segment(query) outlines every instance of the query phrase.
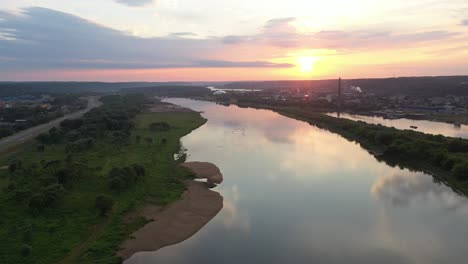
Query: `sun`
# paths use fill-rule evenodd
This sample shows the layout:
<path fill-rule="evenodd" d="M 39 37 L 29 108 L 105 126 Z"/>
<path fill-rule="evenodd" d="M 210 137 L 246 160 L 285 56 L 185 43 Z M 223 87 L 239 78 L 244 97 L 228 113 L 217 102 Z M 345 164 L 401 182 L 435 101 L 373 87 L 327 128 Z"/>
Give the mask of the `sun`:
<path fill-rule="evenodd" d="M 306 56 L 298 58 L 298 66 L 301 72 L 308 73 L 312 72 L 314 69 L 315 61 L 316 63 L 317 59 L 316 57 L 309 56 Z"/>

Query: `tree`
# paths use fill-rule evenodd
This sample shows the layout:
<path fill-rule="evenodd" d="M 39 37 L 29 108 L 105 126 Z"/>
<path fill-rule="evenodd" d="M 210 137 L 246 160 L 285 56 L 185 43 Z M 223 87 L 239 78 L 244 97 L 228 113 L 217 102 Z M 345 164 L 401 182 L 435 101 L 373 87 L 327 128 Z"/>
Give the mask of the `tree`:
<path fill-rule="evenodd" d="M 99 210 L 101 216 L 105 216 L 109 210 L 111 210 L 114 204 L 114 199 L 113 201 L 112 197 L 105 195 L 98 195 L 100 196 L 96 197 L 95 204 L 95 208 Z"/>
<path fill-rule="evenodd" d="M 136 135 L 135 139 L 136 137 L 136 143 L 140 143 L 141 139 L 141 136 L 140 135 Z"/>

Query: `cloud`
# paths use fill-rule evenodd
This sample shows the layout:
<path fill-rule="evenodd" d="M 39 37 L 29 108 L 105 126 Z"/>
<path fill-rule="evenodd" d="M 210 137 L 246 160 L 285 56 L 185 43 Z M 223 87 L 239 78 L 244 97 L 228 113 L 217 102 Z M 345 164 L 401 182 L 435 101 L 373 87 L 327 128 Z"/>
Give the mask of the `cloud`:
<path fill-rule="evenodd" d="M 221 40 L 225 44 L 246 44 L 244 43 L 269 45 L 280 48 L 311 49 L 335 49 L 349 52 L 354 51 L 366 51 L 373 49 L 407 47 L 427 42 L 445 40 L 460 35 L 459 32 L 446 31 L 442 30 L 436 31 L 423 31 L 403 34 L 386 30 L 357 30 L 353 31 L 331 30 L 326 30 L 315 32 L 299 32 L 293 24 L 297 19 L 293 17 L 269 19 L 257 34 L 246 36 L 228 36 Z"/>
<path fill-rule="evenodd" d="M 172 33 L 168 36 L 177 37 L 193 37 L 198 36 L 198 35 L 192 32 L 176 32 Z"/>
<path fill-rule="evenodd" d="M 241 36 L 237 36 L 231 35 L 230 36 L 226 36 L 221 39 L 222 43 L 227 44 L 238 44 L 246 41 L 247 39 L 248 41 L 248 37 Z"/>
<path fill-rule="evenodd" d="M 189 32 L 178 32 L 165 37 L 145 38 L 130 35 L 69 14 L 39 7 L 25 8 L 20 16 L 18 15 L 0 11 L 0 58 L 7 58 L 0 65 L 0 69 L 8 70 L 49 69 L 124 69 L 218 67 L 222 68 L 231 67 L 289 67 L 293 65 L 277 64 L 265 61 L 232 61 L 222 58 L 215 58 L 212 54 L 224 54 L 226 47 L 219 38 L 198 39 L 185 37 L 195 35 Z"/>
<path fill-rule="evenodd" d="M 154 2 L 154 0 L 114 0 L 115 2 L 129 6 L 134 7 L 138 7 L 148 5 Z"/>

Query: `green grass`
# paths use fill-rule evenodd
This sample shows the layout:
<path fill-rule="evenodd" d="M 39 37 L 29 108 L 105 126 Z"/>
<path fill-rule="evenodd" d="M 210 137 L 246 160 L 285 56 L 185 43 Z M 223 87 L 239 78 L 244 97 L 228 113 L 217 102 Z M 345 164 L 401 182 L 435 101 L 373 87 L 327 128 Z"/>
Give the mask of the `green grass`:
<path fill-rule="evenodd" d="M 187 113 L 142 113 L 135 117 L 136 128 L 132 130 L 131 143 L 111 143 L 105 139 L 98 140 L 92 149 L 72 156 L 86 167 L 84 175 L 74 182 L 72 187 L 60 203 L 35 217 L 28 211 L 26 205 L 8 199 L 3 190 L 9 183 L 7 169 L 0 170 L 0 242 L 0 263 L 59 263 L 62 259 L 62 263 L 115 263 L 119 261 L 114 255 L 119 244 L 133 231 L 144 224 L 146 220 L 140 219 L 130 224 L 124 224 L 122 220 L 124 215 L 137 205 L 150 202 L 163 205 L 178 199 L 185 188 L 179 179 L 188 175 L 187 171 L 177 166 L 173 159 L 173 154 L 179 150 L 180 138 L 206 122 L 198 113 L 191 112 Z M 146 167 L 147 175 L 128 189 L 119 193 L 111 191 L 108 186 L 107 173 L 113 167 L 120 167 L 138 162 Z M 36 142 L 25 146 L 23 151 L 15 153 L 15 157 L 22 160 L 24 164 L 38 163 L 42 160 L 64 159 L 66 155 L 63 144 L 47 146 L 45 151 L 41 153 L 36 150 Z M 114 208 L 107 218 L 100 217 L 94 206 L 95 197 L 100 194 L 112 195 L 116 202 Z M 152 132 L 148 128 L 152 122 L 166 122 L 172 127 L 168 132 Z M 29 244 L 32 248 L 31 254 L 26 257 L 20 255 L 21 244 Z M 0 166 L 7 165 L 10 158 L 2 156 L 0 162 Z M 144 142 L 147 136 L 153 139 L 152 146 Z M 140 143 L 136 142 L 135 135 L 140 135 L 142 139 Z M 163 138 L 167 139 L 166 143 L 160 143 Z"/>

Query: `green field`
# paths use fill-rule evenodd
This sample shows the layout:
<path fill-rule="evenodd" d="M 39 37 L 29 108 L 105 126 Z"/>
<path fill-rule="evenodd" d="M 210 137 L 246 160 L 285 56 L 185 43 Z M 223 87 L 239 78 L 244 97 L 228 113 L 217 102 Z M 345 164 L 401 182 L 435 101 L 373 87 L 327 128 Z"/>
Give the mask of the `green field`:
<path fill-rule="evenodd" d="M 0 184 L 1 191 L 0 204 L 0 263 L 119 263 L 119 259 L 114 254 L 118 246 L 129 234 L 148 220 L 140 219 L 130 224 L 122 222 L 123 216 L 136 206 L 143 203 L 166 204 L 179 198 L 185 188 L 180 179 L 188 176 L 188 172 L 176 166 L 172 156 L 180 149 L 179 139 L 206 122 L 198 113 L 151 113 L 141 112 L 133 118 L 134 127 L 130 130 L 131 134 L 126 141 L 116 142 L 105 136 L 96 140 L 93 147 L 73 155 L 74 164 L 79 164 L 81 173 L 78 179 L 73 180 L 71 187 L 66 187 L 66 193 L 62 199 L 52 206 L 37 214 L 32 213 L 25 202 L 17 201 L 4 191 L 12 180 L 8 168 L 12 159 L 21 160 L 23 167 L 32 166 L 53 160 L 65 160 L 67 156 L 66 143 L 47 145 L 43 151 L 38 151 L 38 142 L 31 143 L 13 157 L 2 157 Z M 114 167 L 122 167 L 136 163 L 143 165 L 146 169 L 146 175 L 131 186 L 122 191 L 114 191 L 109 188 L 108 172 Z M 100 216 L 95 206 L 95 198 L 102 193 L 113 197 L 115 204 L 107 216 Z M 171 128 L 167 131 L 154 131 L 149 129 L 149 125 L 156 122 L 166 122 Z M 145 140 L 136 141 L 137 134 L 143 139 L 152 138 L 152 144 Z"/>

